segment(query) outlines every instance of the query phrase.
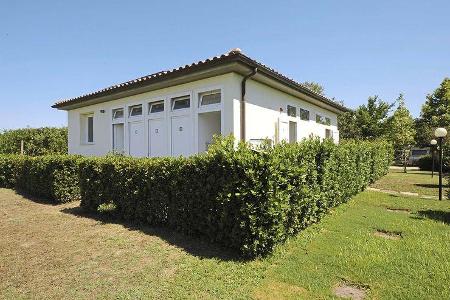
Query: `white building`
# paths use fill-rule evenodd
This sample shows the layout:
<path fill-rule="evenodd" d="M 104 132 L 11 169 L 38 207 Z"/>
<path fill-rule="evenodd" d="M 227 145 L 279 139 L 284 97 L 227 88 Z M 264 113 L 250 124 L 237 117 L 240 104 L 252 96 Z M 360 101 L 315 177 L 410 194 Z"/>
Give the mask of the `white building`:
<path fill-rule="evenodd" d="M 172 70 L 156 73 L 71 99 L 59 101 L 52 107 L 68 111 L 69 153 L 87 155 L 103 155 L 115 151 L 139 157 L 148 156 L 185 156 L 206 150 L 214 134 L 230 135 L 256 144 L 265 139 L 270 139 L 274 144 L 282 141 L 295 142 L 310 136 L 329 137 L 338 142 L 337 115 L 348 110 L 331 100 L 315 93 L 305 87 L 241 53 L 238 48 L 226 54 Z"/>

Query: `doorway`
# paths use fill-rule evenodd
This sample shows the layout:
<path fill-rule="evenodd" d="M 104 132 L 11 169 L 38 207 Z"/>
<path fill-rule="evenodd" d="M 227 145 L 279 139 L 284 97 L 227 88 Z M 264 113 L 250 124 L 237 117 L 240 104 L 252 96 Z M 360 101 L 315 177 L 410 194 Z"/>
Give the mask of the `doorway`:
<path fill-rule="evenodd" d="M 171 148 L 172 156 L 188 156 L 192 154 L 192 147 L 191 145 L 193 140 L 192 133 L 192 127 L 191 125 L 192 121 L 191 116 L 187 115 L 183 116 L 172 117 L 171 122 Z"/>
<path fill-rule="evenodd" d="M 166 130 L 165 119 L 153 119 L 149 120 L 149 154 L 151 157 L 168 156 L 167 149 L 167 135 Z"/>
<path fill-rule="evenodd" d="M 291 121 L 289 121 L 289 143 L 296 143 L 297 141 L 297 122 Z"/>
<path fill-rule="evenodd" d="M 207 150 L 212 141 L 214 135 L 221 135 L 221 111 L 216 111 L 212 112 L 200 113 L 198 115 L 198 152 L 203 152 Z"/>
<path fill-rule="evenodd" d="M 119 123 L 117 124 L 113 124 L 113 151 L 116 153 L 123 154 L 124 152 L 124 125 L 123 123 Z"/>
<path fill-rule="evenodd" d="M 129 155 L 135 157 L 142 157 L 147 156 L 145 143 L 144 132 L 144 123 L 143 121 L 139 121 L 137 122 L 130 122 L 129 125 Z"/>

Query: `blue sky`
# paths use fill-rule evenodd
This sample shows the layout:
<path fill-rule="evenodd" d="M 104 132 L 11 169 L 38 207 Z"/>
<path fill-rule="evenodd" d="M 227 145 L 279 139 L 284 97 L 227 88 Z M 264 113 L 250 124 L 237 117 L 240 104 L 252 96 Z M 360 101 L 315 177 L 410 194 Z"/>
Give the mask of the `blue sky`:
<path fill-rule="evenodd" d="M 49 108 L 57 99 L 73 97 L 123 81 L 210 57 L 238 47 L 246 54 L 299 81 L 316 81 L 323 85 L 328 96 L 343 100 L 347 106 L 354 108 L 365 102 L 368 96 L 376 94 L 387 101 L 393 101 L 401 91 L 405 94 L 406 102 L 414 116 L 418 116 L 426 95 L 434 90 L 445 76 L 450 76 L 450 35 L 448 19 L 450 1 L 269 1 L 114 1 L 16 1 L 0 0 L 0 128 L 12 128 L 66 125 L 66 113 Z"/>

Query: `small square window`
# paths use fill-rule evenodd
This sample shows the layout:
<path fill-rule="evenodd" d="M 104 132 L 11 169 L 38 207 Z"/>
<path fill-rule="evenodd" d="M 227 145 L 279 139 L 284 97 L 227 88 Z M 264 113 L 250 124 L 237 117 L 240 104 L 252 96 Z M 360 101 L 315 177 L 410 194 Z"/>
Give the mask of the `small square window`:
<path fill-rule="evenodd" d="M 149 113 L 154 113 L 163 112 L 164 110 L 164 100 L 161 100 L 159 101 L 152 102 L 148 105 L 150 105 L 149 109 Z"/>
<path fill-rule="evenodd" d="M 316 122 L 320 124 L 324 124 L 325 121 L 324 120 L 323 116 L 322 116 L 318 114 L 316 114 Z"/>
<path fill-rule="evenodd" d="M 190 107 L 190 96 L 181 96 L 183 97 L 172 98 L 172 110 L 185 109 Z"/>
<path fill-rule="evenodd" d="M 305 120 L 309 121 L 310 119 L 310 112 L 308 110 L 300 108 L 300 118 L 301 120 Z"/>
<path fill-rule="evenodd" d="M 200 94 L 200 106 L 202 106 L 214 104 L 219 104 L 221 101 L 221 95 L 220 91 L 211 91 L 213 92 L 209 92 Z"/>
<path fill-rule="evenodd" d="M 333 133 L 331 129 L 325 129 L 325 138 L 333 138 Z"/>
<path fill-rule="evenodd" d="M 287 112 L 288 116 L 292 117 L 296 117 L 296 113 L 297 113 L 296 107 L 288 105 L 287 108 Z"/>
<path fill-rule="evenodd" d="M 327 126 L 331 125 L 331 119 L 327 117 L 325 117 L 325 125 L 329 125 Z"/>
<path fill-rule="evenodd" d="M 120 119 L 124 117 L 124 112 L 123 108 L 117 108 L 119 109 L 114 109 L 113 112 L 113 119 Z"/>
<path fill-rule="evenodd" d="M 130 117 L 134 116 L 138 116 L 142 115 L 142 105 L 141 104 L 139 105 L 130 106 L 129 109 L 129 115 Z"/>

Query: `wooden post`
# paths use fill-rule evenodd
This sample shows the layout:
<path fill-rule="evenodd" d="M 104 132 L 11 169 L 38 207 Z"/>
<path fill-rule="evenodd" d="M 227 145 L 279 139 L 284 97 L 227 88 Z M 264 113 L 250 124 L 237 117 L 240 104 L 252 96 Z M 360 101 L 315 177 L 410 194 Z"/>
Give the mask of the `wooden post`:
<path fill-rule="evenodd" d="M 21 140 L 21 155 L 24 155 L 24 142 L 25 141 Z"/>

